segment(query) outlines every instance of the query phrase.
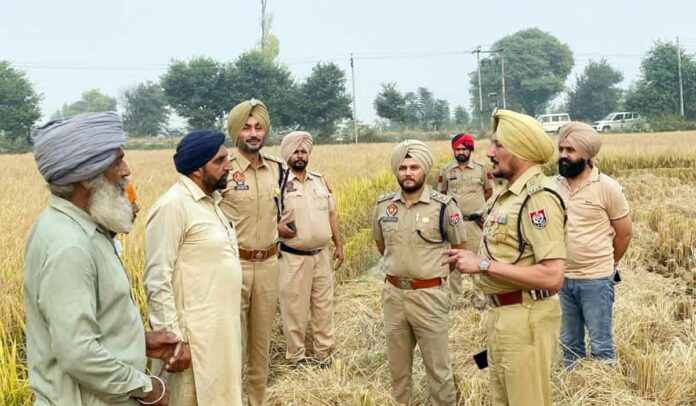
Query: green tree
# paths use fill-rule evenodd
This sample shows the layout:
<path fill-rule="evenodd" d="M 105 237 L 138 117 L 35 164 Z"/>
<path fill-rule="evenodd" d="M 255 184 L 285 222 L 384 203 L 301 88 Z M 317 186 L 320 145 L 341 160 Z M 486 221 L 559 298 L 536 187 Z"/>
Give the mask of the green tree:
<path fill-rule="evenodd" d="M 454 116 L 453 120 L 455 125 L 460 129 L 464 129 L 469 127 L 471 119 L 469 113 L 463 106 L 459 105 L 454 108 Z"/>
<path fill-rule="evenodd" d="M 279 41 L 277 37 L 270 33 L 273 20 L 273 13 L 267 10 L 267 6 L 268 0 L 260 0 L 261 4 L 261 16 L 260 20 L 261 30 L 261 37 L 257 45 L 261 53 L 273 60 L 279 55 Z"/>
<path fill-rule="evenodd" d="M 450 126 L 450 114 L 449 101 L 442 99 L 436 99 L 433 108 L 433 115 L 431 124 L 433 129 L 436 131 L 439 131 Z"/>
<path fill-rule="evenodd" d="M 574 65 L 573 55 L 569 47 L 550 34 L 534 28 L 516 32 L 495 42 L 491 48 L 495 50 L 502 50 L 505 60 L 506 104 L 509 109 L 520 111 L 530 115 L 535 115 L 543 111 L 547 103 L 564 90 L 564 84 Z M 484 97 L 489 93 L 501 91 L 501 55 L 496 53 L 481 61 L 482 90 Z M 477 116 L 481 116 L 479 105 L 477 71 L 470 74 L 472 105 Z M 491 110 L 484 99 L 483 116 L 489 117 Z"/>
<path fill-rule="evenodd" d="M 181 116 L 187 119 L 190 128 L 214 128 L 217 121 L 223 118 L 225 114 L 231 107 L 230 95 L 235 75 L 235 69 L 232 65 L 220 63 L 210 58 L 198 57 L 185 61 L 174 60 L 169 66 L 167 71 L 161 78 L 161 84 L 168 104 Z"/>
<path fill-rule="evenodd" d="M 598 62 L 590 61 L 585 68 L 582 74 L 576 78 L 576 82 L 572 89 L 568 90 L 568 108 L 570 116 L 575 120 L 590 121 L 598 120 L 608 113 L 617 109 L 623 91 L 617 86 L 623 79 L 623 74 L 609 64 L 605 59 Z"/>
<path fill-rule="evenodd" d="M 97 89 L 92 89 L 83 92 L 80 100 L 70 104 L 64 104 L 57 112 L 53 114 L 52 118 L 65 117 L 86 112 L 116 111 L 117 105 L 117 100 L 113 97 L 103 94 Z"/>
<path fill-rule="evenodd" d="M 420 125 L 420 114 L 419 99 L 417 95 L 413 92 L 408 92 L 404 94 L 405 112 L 404 119 L 407 129 L 409 128 L 413 129 Z"/>
<path fill-rule="evenodd" d="M 133 88 L 126 91 L 124 95 L 124 113 L 123 117 L 125 130 L 128 135 L 133 137 L 146 136 L 154 136 L 166 133 L 169 112 L 165 95 L 163 90 L 159 84 L 151 82 L 146 82 L 139 84 Z"/>
<path fill-rule="evenodd" d="M 298 99 L 298 91 L 290 72 L 286 67 L 278 64 L 257 50 L 253 50 L 240 55 L 234 64 L 235 70 L 231 78 L 231 86 L 229 92 L 232 97 L 227 110 L 233 105 L 247 99 L 255 98 L 263 101 L 268 108 L 274 125 L 289 126 L 296 124 L 296 116 L 301 113 L 297 112 Z"/>
<path fill-rule="evenodd" d="M 31 84 L 27 79 L 24 73 L 11 67 L 10 63 L 6 61 L 0 61 L 0 135 L 14 140 L 22 138 L 27 139 L 31 131 L 32 126 L 41 115 L 39 107 L 40 96 L 36 94 Z"/>
<path fill-rule="evenodd" d="M 312 72 L 305 82 L 301 84 L 298 90 L 299 95 L 298 102 L 300 107 L 298 116 L 301 126 L 309 130 L 315 131 L 317 136 L 321 138 L 326 138 L 335 132 L 336 121 L 352 117 L 352 112 L 350 106 L 351 99 L 346 92 L 346 81 L 345 72 L 333 63 L 318 63 L 312 70 Z"/>
<path fill-rule="evenodd" d="M 377 95 L 373 104 L 377 115 L 382 118 L 388 120 L 390 127 L 394 124 L 403 125 L 406 120 L 406 101 L 403 95 L 398 90 L 396 83 L 391 82 L 382 84 L 382 89 Z"/>
<path fill-rule="evenodd" d="M 420 87 L 415 91 L 418 99 L 418 121 L 422 129 L 426 131 L 432 129 L 436 121 L 436 106 L 435 108 L 436 101 L 431 91 L 424 87 Z"/>
<path fill-rule="evenodd" d="M 634 88 L 627 93 L 625 103 L 627 110 L 637 111 L 646 116 L 656 117 L 671 114 L 680 114 L 680 104 L 677 51 L 681 54 L 684 94 L 685 116 L 690 119 L 696 118 L 696 60 L 693 56 L 688 54 L 681 48 L 677 49 L 676 44 L 668 42 L 657 42 L 642 61 L 640 77 Z"/>

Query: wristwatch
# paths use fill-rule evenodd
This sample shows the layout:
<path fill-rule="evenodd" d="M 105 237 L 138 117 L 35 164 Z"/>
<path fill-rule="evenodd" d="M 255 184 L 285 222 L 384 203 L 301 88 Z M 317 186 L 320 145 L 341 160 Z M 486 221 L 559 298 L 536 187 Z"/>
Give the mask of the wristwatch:
<path fill-rule="evenodd" d="M 479 262 L 479 266 L 478 266 L 480 273 L 484 274 L 488 272 L 491 262 L 489 259 L 484 257 Z"/>

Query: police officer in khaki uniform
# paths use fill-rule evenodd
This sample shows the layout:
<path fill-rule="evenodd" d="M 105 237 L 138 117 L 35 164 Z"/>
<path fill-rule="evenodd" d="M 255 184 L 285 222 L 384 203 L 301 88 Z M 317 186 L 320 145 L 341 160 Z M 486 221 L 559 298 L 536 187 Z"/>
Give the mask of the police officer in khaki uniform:
<path fill-rule="evenodd" d="M 335 200 L 325 180 L 319 173 L 306 171 L 314 139 L 308 132 L 294 131 L 284 136 L 281 143 L 281 155 L 290 167 L 285 173 L 284 182 L 281 187 L 282 215 L 278 228 L 281 239 L 281 251 L 279 283 L 281 312 L 287 345 L 286 358 L 296 366 L 305 363 L 305 335 L 309 313 L 311 313 L 314 359 L 322 366 L 329 366 L 329 357 L 335 350 L 333 315 L 333 275 L 331 267 L 330 240 L 334 242 L 336 248 L 333 257 L 338 268 L 343 261 L 343 250 L 339 232 L 339 225 L 335 209 Z"/>
<path fill-rule="evenodd" d="M 455 159 L 441 168 L 438 178 L 437 188 L 439 192 L 453 197 L 462 213 L 467 236 L 467 247 L 477 253 L 482 239 L 481 229 L 482 221 L 486 207 L 486 202 L 493 193 L 491 182 L 487 175 L 485 166 L 471 158 L 475 147 L 473 135 L 464 133 L 459 133 L 452 138 L 451 143 Z M 458 297 L 462 291 L 462 281 L 460 272 L 452 272 L 450 276 L 450 288 L 454 298 Z"/>
<path fill-rule="evenodd" d="M 382 295 L 389 367 L 392 376 L 394 397 L 398 404 L 411 404 L 411 376 L 414 346 L 418 343 L 426 370 L 432 405 L 455 405 L 456 395 L 448 347 L 448 315 L 450 308 L 449 294 L 446 282 L 450 269 L 442 263 L 442 251 L 450 247 L 465 248 L 466 234 L 460 211 L 451 198 L 432 190 L 424 183 L 433 161 L 431 150 L 422 141 L 406 140 L 397 146 L 392 153 L 391 162 L 392 169 L 401 187 L 400 191 L 386 194 L 379 197 L 373 216 L 373 235 L 379 251 L 384 257 L 386 276 Z"/>
<path fill-rule="evenodd" d="M 553 157 L 554 144 L 534 118 L 505 110 L 497 110 L 493 120 L 494 134 L 487 154 L 493 165 L 493 176 L 508 179 L 507 186 L 495 197 L 484 225 L 482 246 L 478 254 L 464 250 L 449 250 L 447 263 L 455 264 L 462 273 L 475 275 L 474 280 L 487 296 L 491 306 L 486 320 L 492 399 L 494 405 L 551 405 L 550 370 L 557 352 L 561 315 L 557 291 L 562 287 L 566 253 L 565 236 L 565 204 L 554 188 L 554 181 L 544 176 L 541 166 Z"/>
<path fill-rule="evenodd" d="M 280 184 L 283 165 L 281 160 L 260 152 L 271 123 L 266 106 L 260 101 L 253 99 L 239 103 L 231 110 L 227 118 L 228 135 L 237 148 L 230 157 L 231 167 L 227 188 L 223 193 L 221 208 L 229 220 L 234 223 L 237 233 L 240 259 L 243 273 L 241 307 L 242 342 L 246 355 L 246 391 L 250 404 L 254 406 L 263 404 L 269 369 L 269 352 L 272 327 L 277 307 L 278 295 L 278 242 L 277 222 L 279 207 Z"/>

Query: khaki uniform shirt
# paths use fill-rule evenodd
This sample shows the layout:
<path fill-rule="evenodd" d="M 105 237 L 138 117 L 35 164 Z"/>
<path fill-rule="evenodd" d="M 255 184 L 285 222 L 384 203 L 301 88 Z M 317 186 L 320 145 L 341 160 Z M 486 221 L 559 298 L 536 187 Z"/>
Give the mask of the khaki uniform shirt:
<path fill-rule="evenodd" d="M 152 390 L 151 380 L 146 373 L 145 333 L 138 309 L 131 296 L 129 281 L 114 247 L 110 233 L 94 222 L 88 214 L 67 200 L 50 195 L 49 207 L 44 210 L 34 224 L 27 241 L 25 255 L 24 296 L 29 382 L 34 392 L 36 405 L 138 405 L 133 396 L 140 396 Z"/>
<path fill-rule="evenodd" d="M 230 155 L 231 167 L 227 190 L 222 193 L 223 199 L 221 207 L 228 219 L 234 223 L 240 247 L 246 249 L 267 249 L 278 241 L 277 223 L 278 205 L 280 194 L 279 180 L 282 163 L 279 159 L 265 154 L 261 154 L 259 168 L 253 168 L 250 163 L 242 154 L 236 150 Z"/>
<path fill-rule="evenodd" d="M 307 172 L 304 183 L 290 170 L 283 193 L 283 213 L 281 221 L 295 222 L 296 234 L 293 238 L 281 238 L 282 243 L 299 250 L 313 250 L 328 247 L 332 236 L 329 213 L 335 209 L 335 200 L 323 177 L 319 173 Z"/>
<path fill-rule="evenodd" d="M 572 279 L 587 279 L 607 277 L 613 274 L 614 255 L 613 242 L 616 233 L 611 225 L 611 221 L 620 219 L 628 215 L 630 211 L 628 203 L 618 182 L 608 176 L 601 174 L 598 168 L 594 167 L 586 183 L 580 186 L 576 191 L 572 192 L 566 179 L 560 175 L 556 180 L 557 185 L 568 206 L 568 228 L 566 276 Z"/>
<path fill-rule="evenodd" d="M 533 265 L 545 259 L 566 259 L 564 210 L 558 197 L 544 188 L 554 189 L 554 181 L 544 176 L 540 165 L 535 165 L 522 174 L 515 182 L 502 190 L 495 200 L 485 221 L 483 232 L 483 243 L 478 254 L 499 262 L 524 266 Z M 524 289 L 512 282 L 484 274 L 478 274 L 474 276 L 475 283 L 487 294 L 500 293 Z M 520 209 L 524 201 L 529 195 L 529 199 L 520 215 Z M 520 239 L 524 242 L 524 248 L 521 254 L 519 249 Z M 521 234 L 518 236 L 518 221 L 520 225 Z"/>
<path fill-rule="evenodd" d="M 219 207 L 222 197 L 217 191 L 208 197 L 195 182 L 183 175 L 151 208 L 147 221 L 145 241 L 145 263 L 144 284 L 147 288 L 149 319 L 153 330 L 170 330 L 190 346 L 198 405 L 213 404 L 222 399 L 229 399 L 231 404 L 241 404 L 241 357 L 240 304 L 242 273 L 235 231 Z M 212 341 L 218 343 L 211 348 Z"/>
<path fill-rule="evenodd" d="M 458 245 L 466 242 L 466 234 L 460 211 L 450 197 L 431 190 L 429 186 L 425 186 L 420 199 L 408 208 L 402 191 L 385 194 L 379 197 L 373 215 L 373 236 L 376 241 L 383 241 L 385 245 L 384 262 L 386 273 L 393 276 L 415 279 L 429 279 L 449 276 L 449 266 L 440 264 L 444 258 L 442 251 L 453 245 Z M 444 220 L 445 241 L 442 240 L 439 223 L 442 204 L 446 204 Z"/>
<path fill-rule="evenodd" d="M 484 189 L 492 189 L 491 181 L 488 179 L 485 166 L 480 163 L 470 159 L 465 168 L 461 168 L 456 160 L 442 167 L 438 179 L 437 190 L 450 196 L 454 197 L 463 215 L 483 214 L 486 208 L 486 201 L 484 197 Z"/>

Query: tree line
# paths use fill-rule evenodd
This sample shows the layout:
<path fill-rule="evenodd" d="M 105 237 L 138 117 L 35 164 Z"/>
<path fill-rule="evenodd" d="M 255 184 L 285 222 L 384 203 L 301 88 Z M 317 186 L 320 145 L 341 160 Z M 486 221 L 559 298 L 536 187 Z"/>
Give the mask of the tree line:
<path fill-rule="evenodd" d="M 667 117 L 675 120 L 680 110 L 678 63 L 678 52 L 681 57 L 685 120 L 696 120 L 696 57 L 671 42 L 656 42 L 641 61 L 639 78 L 627 89 L 621 89 L 624 74 L 604 60 L 592 61 L 565 87 L 575 62 L 571 48 L 552 35 L 536 28 L 530 28 L 505 36 L 490 46 L 495 52 L 481 59 L 479 70 L 469 73 L 471 111 L 460 105 L 451 110 L 447 100 L 438 97 L 425 87 L 402 93 L 395 82 L 384 83 L 372 103 L 385 128 L 396 130 L 442 131 L 454 128 L 471 128 L 487 122 L 493 109 L 502 106 L 502 67 L 505 71 L 505 103 L 508 108 L 535 116 L 550 110 L 569 112 L 573 119 L 587 121 L 597 120 L 612 111 L 622 109 L 638 112 L 647 117 Z M 276 130 L 305 129 L 314 132 L 321 141 L 335 133 L 337 124 L 352 117 L 345 71 L 332 62 L 320 62 L 314 66 L 309 76 L 302 80 L 295 79 L 288 68 L 277 61 L 278 40 L 268 34 L 261 47 L 245 52 L 233 61 L 223 62 L 203 57 L 172 61 L 159 80 L 140 83 L 125 91 L 120 102 L 127 134 L 133 137 L 169 134 L 169 116 L 174 113 L 186 120 L 189 128 L 211 127 L 222 128 L 225 115 L 235 103 L 254 97 L 263 100 L 273 113 L 273 123 Z M 23 72 L 15 68 L 7 61 L 0 61 L 0 137 L 25 141 L 41 115 L 39 105 L 41 99 Z M 115 98 L 92 89 L 84 92 L 80 100 L 65 104 L 51 116 L 60 117 L 87 111 L 116 110 L 119 103 Z M 551 104 L 563 95 L 566 99 L 559 105 Z M 481 77 L 480 93 L 483 100 L 479 99 L 479 72 Z"/>

